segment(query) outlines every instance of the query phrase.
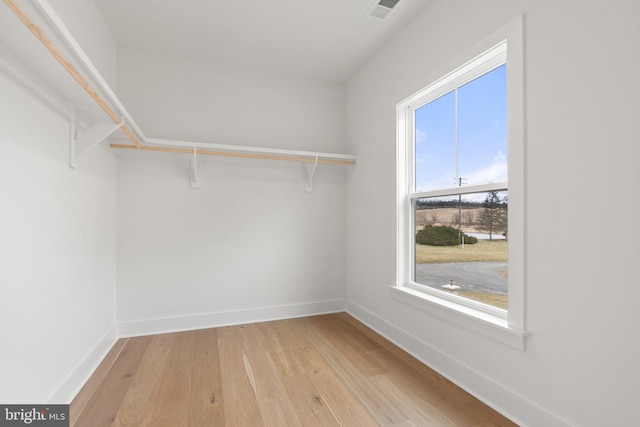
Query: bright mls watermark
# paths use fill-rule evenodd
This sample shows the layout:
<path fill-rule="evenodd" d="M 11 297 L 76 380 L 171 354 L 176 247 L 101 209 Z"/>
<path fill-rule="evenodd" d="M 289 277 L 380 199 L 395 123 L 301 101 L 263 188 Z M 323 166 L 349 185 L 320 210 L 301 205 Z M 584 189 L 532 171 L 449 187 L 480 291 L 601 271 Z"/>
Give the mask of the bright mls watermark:
<path fill-rule="evenodd" d="M 0 427 L 30 426 L 45 427 L 69 427 L 69 405 L 0 405 Z"/>

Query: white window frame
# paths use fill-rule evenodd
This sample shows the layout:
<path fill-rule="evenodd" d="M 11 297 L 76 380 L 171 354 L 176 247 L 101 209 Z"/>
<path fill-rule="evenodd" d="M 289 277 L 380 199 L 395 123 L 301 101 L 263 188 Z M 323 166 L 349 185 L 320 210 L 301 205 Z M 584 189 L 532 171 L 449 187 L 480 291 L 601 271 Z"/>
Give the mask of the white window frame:
<path fill-rule="evenodd" d="M 447 64 L 431 78 L 426 81 L 430 83 L 397 105 L 397 246 L 396 283 L 390 288 L 393 297 L 435 315 L 524 351 L 525 327 L 524 305 L 525 291 L 524 258 L 525 236 L 524 129 L 524 93 L 522 17 L 518 17 Z M 459 297 L 416 283 L 412 280 L 415 258 L 415 201 L 419 198 L 493 191 L 508 190 L 509 198 L 508 228 L 509 232 L 508 257 L 508 309 L 504 310 Z M 508 182 L 491 183 L 423 192 L 413 192 L 414 149 L 413 116 L 415 110 L 465 83 L 498 67 L 506 62 L 507 108 Z"/>

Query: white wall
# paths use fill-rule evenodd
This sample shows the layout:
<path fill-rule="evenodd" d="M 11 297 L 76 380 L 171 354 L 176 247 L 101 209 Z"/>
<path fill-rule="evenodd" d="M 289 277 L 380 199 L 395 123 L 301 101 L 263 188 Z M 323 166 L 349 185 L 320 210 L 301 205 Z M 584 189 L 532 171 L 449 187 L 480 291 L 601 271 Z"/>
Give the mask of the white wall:
<path fill-rule="evenodd" d="M 47 0 L 52 7 L 103 77 L 112 89 L 116 90 L 116 67 L 117 51 L 115 42 L 99 10 L 93 1 L 79 0 Z"/>
<path fill-rule="evenodd" d="M 67 122 L 0 70 L 0 221 L 2 228 L 0 235 L 0 366 L 0 401 L 7 403 L 70 402 L 114 341 L 116 333 L 115 305 L 116 257 L 116 164 L 114 156 L 101 146 L 81 157 L 77 171 L 68 167 L 69 126 Z M 115 84 L 115 44 L 93 2 L 74 0 L 53 0 L 51 4 L 109 82 Z M 20 64 L 12 62 L 8 69 L 20 70 Z M 33 37 L 28 32 L 21 33 L 15 37 Z M 50 70 L 32 70 L 44 74 Z"/>
<path fill-rule="evenodd" d="M 159 54 L 137 49 L 118 47 L 118 79 L 119 97 L 148 137 L 294 149 L 300 150 L 341 152 L 344 148 L 344 85 L 263 72 L 185 57 Z"/>
<path fill-rule="evenodd" d="M 200 158 L 201 189 L 189 189 L 187 158 L 170 154 L 122 153 L 118 161 L 118 317 L 123 335 L 201 327 L 337 310 L 344 308 L 345 282 L 345 170 L 319 166 L 312 193 L 304 193 L 302 165 L 297 163 L 216 157 Z M 119 94 L 148 136 L 326 151 L 343 150 L 344 92 L 342 85 L 265 74 L 177 57 L 165 56 L 123 48 L 119 55 Z"/>
<path fill-rule="evenodd" d="M 0 72 L 0 207 L 0 343 L 0 401 L 4 403 L 28 403 L 49 402 L 68 403 L 115 337 L 116 223 L 116 166 L 114 157 L 102 148 L 97 148 L 81 159 L 79 168 L 73 172 L 68 165 L 68 123 L 58 116 Z"/>
<path fill-rule="evenodd" d="M 640 294 L 635 266 L 639 254 L 633 232 L 640 196 L 633 186 L 639 182 L 637 127 L 640 89 L 637 79 L 639 28 L 635 21 L 640 9 L 634 1 L 578 2 L 436 0 L 365 66 L 347 85 L 347 141 L 350 150 L 358 154 L 359 165 L 349 177 L 347 195 L 347 305 L 352 312 L 466 388 L 523 425 L 538 426 L 567 425 L 592 426 L 637 424 L 637 385 L 640 380 L 640 348 L 636 339 L 640 315 L 637 306 Z M 525 15 L 527 155 L 526 322 L 531 333 L 524 353 L 484 338 L 391 299 L 387 287 L 395 281 L 394 154 L 396 104 L 428 83 L 423 77 L 520 13 Z"/>

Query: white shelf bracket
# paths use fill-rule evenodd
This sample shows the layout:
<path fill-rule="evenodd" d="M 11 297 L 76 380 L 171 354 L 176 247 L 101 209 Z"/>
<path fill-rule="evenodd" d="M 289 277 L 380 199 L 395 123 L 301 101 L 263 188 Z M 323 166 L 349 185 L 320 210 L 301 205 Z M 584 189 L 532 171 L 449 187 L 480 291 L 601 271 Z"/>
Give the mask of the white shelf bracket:
<path fill-rule="evenodd" d="M 190 168 L 190 186 L 192 189 L 196 189 L 200 188 L 200 181 L 198 176 L 197 163 L 197 149 L 193 147 L 193 157 L 189 160 Z"/>
<path fill-rule="evenodd" d="M 76 135 L 77 131 L 75 122 L 71 122 L 70 127 L 69 156 L 69 165 L 72 169 L 77 167 L 77 161 L 80 157 L 93 148 L 121 127 L 124 123 L 124 118 L 122 118 L 118 124 L 112 122 L 114 121 L 102 121 L 97 123 L 89 129 L 79 136 Z"/>
<path fill-rule="evenodd" d="M 314 163 L 304 163 L 305 171 L 305 192 L 313 192 L 313 181 L 315 173 L 317 168 L 318 162 L 318 158 L 316 155 Z"/>

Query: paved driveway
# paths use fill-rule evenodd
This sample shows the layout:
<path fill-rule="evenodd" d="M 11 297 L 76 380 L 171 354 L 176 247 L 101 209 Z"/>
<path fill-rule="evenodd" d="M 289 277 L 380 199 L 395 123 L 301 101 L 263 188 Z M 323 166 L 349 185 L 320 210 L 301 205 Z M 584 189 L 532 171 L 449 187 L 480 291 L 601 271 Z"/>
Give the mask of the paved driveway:
<path fill-rule="evenodd" d="M 464 290 L 471 290 L 502 294 L 507 294 L 507 278 L 504 272 L 507 268 L 507 262 L 463 262 L 459 263 L 448 263 L 416 264 L 416 282 L 425 285 L 439 289 L 442 289 L 442 285 L 449 284 L 453 279 L 453 284 L 460 286 Z"/>

